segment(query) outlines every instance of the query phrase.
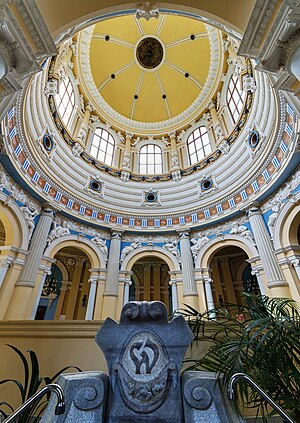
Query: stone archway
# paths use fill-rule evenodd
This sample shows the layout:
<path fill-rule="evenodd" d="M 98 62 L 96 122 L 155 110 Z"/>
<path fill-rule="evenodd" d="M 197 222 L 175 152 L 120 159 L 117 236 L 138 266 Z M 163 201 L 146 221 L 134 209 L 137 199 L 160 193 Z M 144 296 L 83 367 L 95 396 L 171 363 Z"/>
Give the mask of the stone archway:
<path fill-rule="evenodd" d="M 57 251 L 53 257 L 55 261 L 52 265 L 50 274 L 46 277 L 38 307 L 37 309 L 36 320 L 55 320 L 59 319 L 74 320 L 83 320 L 85 317 L 90 286 L 89 281 L 91 265 L 90 259 L 86 252 L 78 245 L 70 245 L 63 247 Z"/>
<path fill-rule="evenodd" d="M 172 303 L 171 292 L 169 284 L 170 278 L 169 273 L 170 269 L 167 263 L 161 258 L 154 255 L 149 255 L 141 258 L 135 262 L 132 268 L 133 273 L 131 279 L 132 283 L 130 287 L 130 300 L 143 301 L 162 301 L 170 312 L 172 311 Z"/>
<path fill-rule="evenodd" d="M 210 259 L 211 277 L 213 281 L 212 286 L 212 292 L 215 305 L 221 305 L 224 303 L 231 303 L 236 304 L 241 303 L 241 294 L 244 292 L 259 294 L 260 290 L 256 276 L 251 274 L 251 266 L 247 261 L 249 258 L 245 251 L 239 247 L 233 245 L 231 246 L 225 246 L 217 249 Z"/>

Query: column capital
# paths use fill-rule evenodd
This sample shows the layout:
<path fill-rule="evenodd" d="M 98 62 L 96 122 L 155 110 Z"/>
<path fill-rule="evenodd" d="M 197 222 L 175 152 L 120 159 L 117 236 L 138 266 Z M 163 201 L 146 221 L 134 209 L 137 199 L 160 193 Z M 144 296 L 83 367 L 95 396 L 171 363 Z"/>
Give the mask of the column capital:
<path fill-rule="evenodd" d="M 259 202 L 253 202 L 252 204 L 247 207 L 246 212 L 247 217 L 250 217 L 254 215 L 260 215 L 262 214 Z"/>
<path fill-rule="evenodd" d="M 179 236 L 179 240 L 184 239 L 190 239 L 191 234 L 191 230 L 189 229 L 185 229 L 183 230 L 179 230 L 175 231 L 177 232 Z"/>
<path fill-rule="evenodd" d="M 208 104 L 207 106 L 209 110 L 214 109 L 215 109 L 216 105 L 216 102 L 213 100 L 211 100 Z"/>
<path fill-rule="evenodd" d="M 300 265 L 300 258 L 296 257 L 291 258 L 289 260 L 290 264 L 294 266 L 295 267 Z"/>
<path fill-rule="evenodd" d="M 122 236 L 125 231 L 123 230 L 112 230 L 111 233 L 111 239 L 120 239 L 121 241 Z"/>
<path fill-rule="evenodd" d="M 176 140 L 176 135 L 175 131 L 171 131 L 173 132 L 168 133 L 169 138 L 172 139 L 172 138 Z"/>
<path fill-rule="evenodd" d="M 55 211 L 57 211 L 57 209 L 48 203 L 44 203 L 42 204 L 41 215 L 51 216 L 53 219 Z"/>

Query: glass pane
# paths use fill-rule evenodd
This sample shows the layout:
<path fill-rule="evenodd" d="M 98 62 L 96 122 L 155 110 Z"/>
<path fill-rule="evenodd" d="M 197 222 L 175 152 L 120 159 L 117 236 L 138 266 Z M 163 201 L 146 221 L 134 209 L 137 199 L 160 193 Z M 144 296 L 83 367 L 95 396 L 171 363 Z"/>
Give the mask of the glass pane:
<path fill-rule="evenodd" d="M 147 162 L 147 158 L 145 154 L 141 154 L 140 157 L 140 163 L 142 164 L 146 164 Z"/>
<path fill-rule="evenodd" d="M 95 157 L 97 157 L 98 149 L 96 147 L 92 146 L 90 152 L 91 155 Z"/>
<path fill-rule="evenodd" d="M 154 153 L 154 145 L 153 144 L 149 144 L 148 147 L 148 155 L 150 153 Z"/>
<path fill-rule="evenodd" d="M 148 174 L 154 174 L 154 165 L 148 165 Z"/>
<path fill-rule="evenodd" d="M 105 157 L 105 153 L 103 151 L 99 150 L 98 155 L 98 159 L 103 162 L 104 162 Z"/>
<path fill-rule="evenodd" d="M 190 154 L 196 153 L 195 152 L 195 144 L 193 143 L 192 142 L 189 146 L 189 150 Z"/>
<path fill-rule="evenodd" d="M 195 153 L 191 155 L 190 156 L 190 160 L 191 164 L 195 164 L 198 160 L 197 161 L 197 157 Z"/>
<path fill-rule="evenodd" d="M 113 151 L 113 145 L 109 144 L 107 144 L 107 154 L 112 155 Z"/>
<path fill-rule="evenodd" d="M 149 153 L 148 158 L 148 163 L 150 164 L 154 164 L 154 155 L 151 154 L 151 156 Z"/>
<path fill-rule="evenodd" d="M 198 153 L 198 161 L 202 160 L 205 156 L 203 149 L 202 151 L 201 149 Z"/>
<path fill-rule="evenodd" d="M 141 163 L 140 168 L 140 173 L 142 174 L 146 174 L 146 165 L 142 165 Z"/>

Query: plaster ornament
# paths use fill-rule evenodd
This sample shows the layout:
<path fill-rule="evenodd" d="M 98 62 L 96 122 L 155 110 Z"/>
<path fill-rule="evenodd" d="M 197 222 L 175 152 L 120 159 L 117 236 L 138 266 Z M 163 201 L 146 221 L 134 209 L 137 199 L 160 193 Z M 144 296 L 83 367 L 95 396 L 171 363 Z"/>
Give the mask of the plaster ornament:
<path fill-rule="evenodd" d="M 191 248 L 192 255 L 194 259 L 195 261 L 197 257 L 199 252 L 204 244 L 209 241 L 209 238 L 206 236 L 201 236 L 198 238 L 192 238 L 191 241 L 193 245 L 192 244 Z"/>
<path fill-rule="evenodd" d="M 51 242 L 57 238 L 70 234 L 70 231 L 68 227 L 67 226 L 67 222 L 63 220 L 60 226 L 56 221 L 53 222 L 51 231 L 50 232 L 47 238 L 47 245 L 51 244 L 49 243 Z"/>
<path fill-rule="evenodd" d="M 47 97 L 51 96 L 55 96 L 58 92 L 58 83 L 57 79 L 49 79 L 46 84 L 44 88 L 44 93 Z"/>
<path fill-rule="evenodd" d="M 121 255 L 120 262 L 124 262 L 123 261 L 128 254 L 138 248 L 142 246 L 140 242 L 134 241 L 129 246 L 125 246 L 122 250 Z"/>
<path fill-rule="evenodd" d="M 146 2 L 144 3 L 140 3 L 136 11 L 136 15 L 137 19 L 145 18 L 148 22 L 151 18 L 155 18 L 158 19 L 159 15 L 159 10 L 156 6 L 156 3 Z"/>
<path fill-rule="evenodd" d="M 210 112 L 207 112 L 202 115 L 202 119 L 207 120 L 209 122 L 213 121 L 212 120 L 212 117 Z"/>
<path fill-rule="evenodd" d="M 95 237 L 90 240 L 99 247 L 99 248 L 101 252 L 105 258 L 105 261 L 109 260 L 108 259 L 108 249 L 106 244 L 106 240 L 105 240 L 98 236 Z"/>
<path fill-rule="evenodd" d="M 174 241 L 168 242 L 163 245 L 163 248 L 167 250 L 173 254 L 178 260 L 180 263 L 181 259 L 180 254 L 178 247 L 178 241 L 176 240 Z"/>
<path fill-rule="evenodd" d="M 125 155 L 124 156 L 122 166 L 122 168 L 129 169 L 130 171 L 131 162 L 130 157 L 130 153 L 129 155 L 127 154 Z"/>
<path fill-rule="evenodd" d="M 254 242 L 254 238 L 252 232 L 245 226 L 235 222 L 233 225 L 232 229 L 230 230 L 230 234 L 235 234 L 243 236 L 248 239 L 252 242 Z"/>
<path fill-rule="evenodd" d="M 221 154 L 229 154 L 231 146 L 230 145 L 228 142 L 229 141 L 223 140 L 225 141 L 222 141 L 220 145 L 218 146 L 219 150 L 223 153 Z"/>
<path fill-rule="evenodd" d="M 72 153 L 74 157 L 79 157 L 80 155 L 84 150 L 84 149 L 80 143 L 79 142 L 75 142 L 72 147 Z"/>
<path fill-rule="evenodd" d="M 182 176 L 181 172 L 178 168 L 177 170 L 173 170 L 171 173 L 172 178 L 174 182 L 179 182 L 181 180 Z"/>
<path fill-rule="evenodd" d="M 173 168 L 179 167 L 179 164 L 177 152 L 173 152 L 171 158 L 171 169 L 175 169 Z"/>
<path fill-rule="evenodd" d="M 268 220 L 268 225 L 271 236 L 272 240 L 273 239 L 274 233 L 274 227 L 281 207 L 281 202 L 277 200 L 273 200 L 275 201 L 272 201 L 273 206 L 272 208 L 272 212 L 269 217 Z"/>
<path fill-rule="evenodd" d="M 246 74 L 243 78 L 243 86 L 244 90 L 248 91 L 255 92 L 257 88 L 256 83 L 253 76 Z"/>
<path fill-rule="evenodd" d="M 130 177 L 130 175 L 131 175 L 129 171 L 123 170 L 122 169 L 120 176 L 121 181 L 124 183 L 128 181 L 129 181 Z"/>
<path fill-rule="evenodd" d="M 215 134 L 217 138 L 217 140 L 219 140 L 224 137 L 224 134 L 223 129 L 220 123 L 219 122 L 217 123 L 213 126 Z"/>
<path fill-rule="evenodd" d="M 25 205 L 20 207 L 21 210 L 24 216 L 28 226 L 29 232 L 29 237 L 30 239 L 35 226 L 34 220 L 37 215 L 38 215 L 38 211 L 35 209 L 34 204 L 30 201 Z"/>

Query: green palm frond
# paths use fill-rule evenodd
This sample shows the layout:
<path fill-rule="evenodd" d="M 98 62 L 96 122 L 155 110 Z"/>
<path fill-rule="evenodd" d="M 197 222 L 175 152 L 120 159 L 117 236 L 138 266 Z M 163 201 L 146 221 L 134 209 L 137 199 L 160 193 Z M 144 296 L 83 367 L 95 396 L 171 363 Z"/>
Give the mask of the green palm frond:
<path fill-rule="evenodd" d="M 300 422 L 300 308 L 298 303 L 288 298 L 270 298 L 266 296 L 245 293 L 243 305 L 225 304 L 202 314 L 190 307 L 186 307 L 182 312 L 195 336 L 196 342 L 203 341 L 210 342 L 208 350 L 204 356 L 194 360 L 191 359 L 185 362 L 185 369 L 215 371 L 221 375 L 225 387 L 234 373 L 239 372 L 248 374 L 296 420 Z M 243 383 L 239 383 L 239 393 L 241 402 L 248 406 L 259 408 L 262 413 L 267 414 L 267 406 L 263 399 L 253 390 Z M 211 314 L 215 316 L 215 320 L 210 319 Z"/>

